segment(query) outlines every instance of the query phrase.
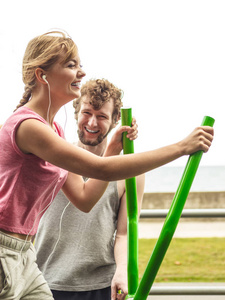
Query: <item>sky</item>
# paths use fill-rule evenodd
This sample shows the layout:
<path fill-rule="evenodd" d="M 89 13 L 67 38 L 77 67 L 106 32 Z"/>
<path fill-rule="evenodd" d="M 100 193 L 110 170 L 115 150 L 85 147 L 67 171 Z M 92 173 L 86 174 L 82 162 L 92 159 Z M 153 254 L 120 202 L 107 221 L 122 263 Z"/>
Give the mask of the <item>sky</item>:
<path fill-rule="evenodd" d="M 1 1 L 0 8 L 0 38 L 1 42 L 0 53 L 0 76 L 1 90 L 0 113 L 0 123 L 3 123 L 12 112 L 22 97 L 24 86 L 22 80 L 22 59 L 27 43 L 34 37 L 53 29 L 63 29 L 73 38 L 78 47 L 81 60 L 86 76 L 83 81 L 93 78 L 106 78 L 124 91 L 123 105 L 131 107 L 133 114 L 137 120 L 139 132 L 139 136 L 134 145 L 135 152 L 140 152 L 161 147 L 179 141 L 187 136 L 193 129 L 201 124 L 204 116 L 208 115 L 215 119 L 215 134 L 213 143 L 208 153 L 204 154 L 201 162 L 203 166 L 225 165 L 224 146 L 224 136 L 225 122 L 224 118 L 225 80 L 225 0 L 187 0 L 171 0 L 159 1 L 141 0 L 137 1 L 129 0 L 84 0 L 80 1 L 72 0 L 57 1 L 49 0 L 32 1 L 28 0 Z M 65 129 L 67 141 L 76 142 L 76 124 L 73 117 L 72 103 L 67 103 L 66 108 L 66 114 L 63 108 L 55 118 Z M 187 157 L 182 157 L 169 165 L 185 165 Z"/>

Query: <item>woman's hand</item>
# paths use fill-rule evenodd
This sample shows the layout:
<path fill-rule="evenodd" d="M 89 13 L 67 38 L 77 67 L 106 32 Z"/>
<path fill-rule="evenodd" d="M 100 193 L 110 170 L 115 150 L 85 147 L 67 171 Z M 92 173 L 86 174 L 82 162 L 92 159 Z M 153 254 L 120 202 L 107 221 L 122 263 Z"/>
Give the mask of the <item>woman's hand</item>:
<path fill-rule="evenodd" d="M 209 149 L 213 140 L 214 133 L 214 129 L 212 127 L 208 126 L 202 126 L 195 128 L 193 132 L 183 140 L 177 144 L 181 145 L 182 152 L 183 150 L 182 155 L 189 155 L 199 151 L 207 152 Z"/>

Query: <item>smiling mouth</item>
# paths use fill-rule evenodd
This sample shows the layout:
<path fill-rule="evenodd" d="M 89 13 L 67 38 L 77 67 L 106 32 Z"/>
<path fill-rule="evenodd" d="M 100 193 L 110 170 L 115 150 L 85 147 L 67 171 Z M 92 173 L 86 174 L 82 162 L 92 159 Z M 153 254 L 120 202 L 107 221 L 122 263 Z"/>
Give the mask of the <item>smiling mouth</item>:
<path fill-rule="evenodd" d="M 79 88 L 81 84 L 81 82 L 73 82 L 71 85 Z"/>
<path fill-rule="evenodd" d="M 91 130 L 85 127 L 85 129 L 88 133 L 95 134 L 99 132 L 99 130 L 93 131 L 95 130 Z"/>

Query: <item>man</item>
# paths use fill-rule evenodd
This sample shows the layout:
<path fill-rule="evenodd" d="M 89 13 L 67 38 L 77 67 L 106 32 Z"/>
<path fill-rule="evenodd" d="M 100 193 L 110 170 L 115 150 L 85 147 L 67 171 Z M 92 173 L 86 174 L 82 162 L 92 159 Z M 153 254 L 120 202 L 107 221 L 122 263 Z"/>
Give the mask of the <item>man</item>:
<path fill-rule="evenodd" d="M 125 181 L 110 182 L 103 196 L 91 211 L 87 214 L 80 211 L 70 203 L 61 191 L 41 220 L 35 243 L 37 250 L 37 262 L 53 293 L 55 300 L 90 300 L 125 299 L 127 292 L 127 227 Z M 122 105 L 122 91 L 106 80 L 90 80 L 81 87 L 81 97 L 74 101 L 75 117 L 77 121 L 79 140 L 76 145 L 99 156 L 103 155 L 107 145 L 107 137 L 109 133 L 117 124 L 120 118 L 120 109 Z M 140 211 L 144 188 L 144 175 L 137 177 L 137 197 Z M 122 294 L 118 294 L 118 290 L 122 290 Z M 127 137 L 134 138 L 131 134 Z"/>

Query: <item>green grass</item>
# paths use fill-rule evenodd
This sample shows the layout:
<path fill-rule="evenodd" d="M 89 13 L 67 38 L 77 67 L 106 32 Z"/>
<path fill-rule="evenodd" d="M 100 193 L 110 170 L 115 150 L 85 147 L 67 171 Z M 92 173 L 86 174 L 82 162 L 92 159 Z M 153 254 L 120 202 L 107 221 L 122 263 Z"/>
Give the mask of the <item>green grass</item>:
<path fill-rule="evenodd" d="M 155 282 L 225 282 L 225 238 L 173 238 L 155 279 Z M 141 279 L 157 240 L 155 239 L 139 239 L 139 277 Z"/>

